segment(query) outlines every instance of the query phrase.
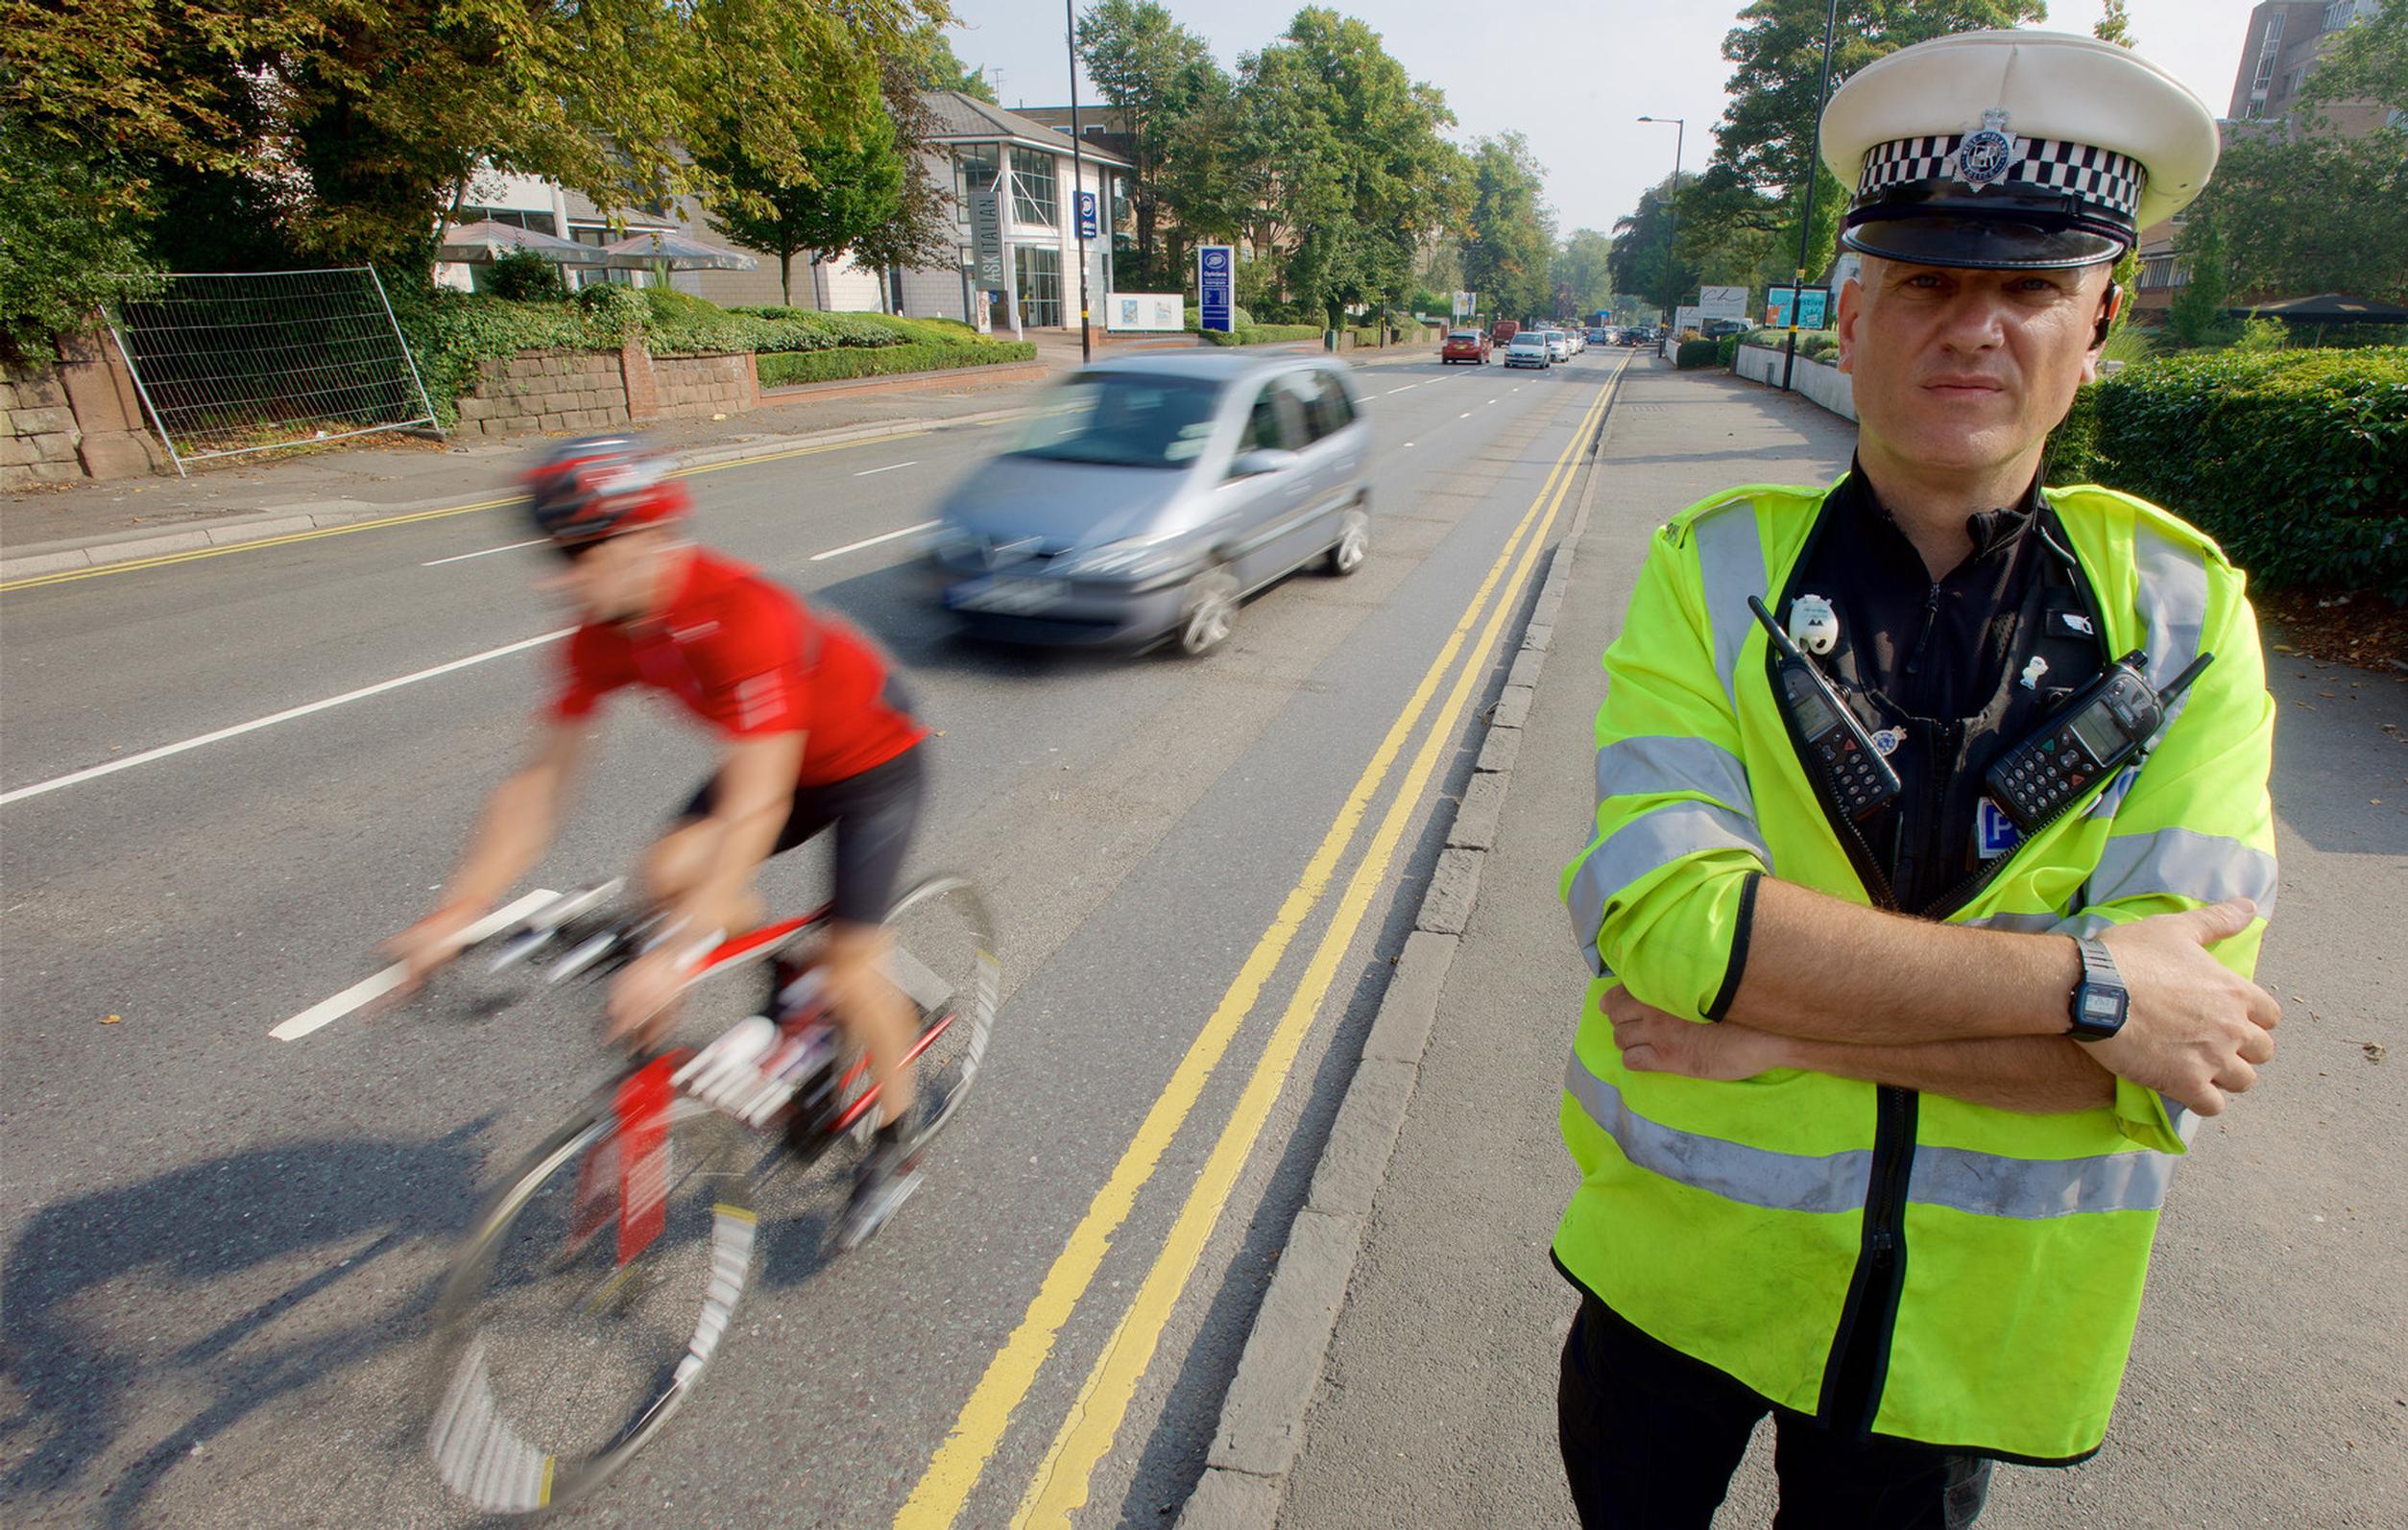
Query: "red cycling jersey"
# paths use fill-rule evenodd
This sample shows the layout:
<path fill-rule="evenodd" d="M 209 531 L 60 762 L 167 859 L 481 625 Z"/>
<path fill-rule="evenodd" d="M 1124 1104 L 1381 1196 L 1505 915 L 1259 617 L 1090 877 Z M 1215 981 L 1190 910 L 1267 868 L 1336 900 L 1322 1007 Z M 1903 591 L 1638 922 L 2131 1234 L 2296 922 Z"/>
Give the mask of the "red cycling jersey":
<path fill-rule="evenodd" d="M 635 683 L 665 691 L 723 738 L 741 739 L 801 730 L 807 737 L 798 785 L 820 785 L 848 778 L 897 757 L 927 736 L 889 683 L 889 664 L 873 643 L 840 621 L 809 612 L 799 598 L 742 564 L 698 548 L 690 555 L 684 582 L 663 611 L 633 624 L 589 623 L 577 629 L 566 648 L 561 686 L 550 707 L 551 717 L 566 721 L 590 716 L 603 695 Z"/>

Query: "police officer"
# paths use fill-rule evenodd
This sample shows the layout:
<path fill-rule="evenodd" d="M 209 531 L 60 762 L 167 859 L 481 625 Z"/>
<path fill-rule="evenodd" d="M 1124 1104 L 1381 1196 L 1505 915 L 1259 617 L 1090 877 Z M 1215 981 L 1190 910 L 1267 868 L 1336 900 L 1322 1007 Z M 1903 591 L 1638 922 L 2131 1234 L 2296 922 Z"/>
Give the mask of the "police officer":
<path fill-rule="evenodd" d="M 2042 490 L 2044 442 L 2096 366 L 2118 301 L 2111 264 L 2204 185 L 2219 146 L 2213 117 L 2183 86 L 2130 51 L 2082 36 L 1987 31 L 1914 45 L 1859 71 L 1829 102 L 1821 141 L 1831 170 L 1857 188 L 1841 238 L 1864 264 L 1839 296 L 1838 335 L 1861 420 L 1855 462 L 1831 489 L 1751 486 L 1691 506 L 1657 535 L 1605 668 L 1595 838 L 1563 877 L 1577 938 L 1594 968 L 1559 1115 L 1581 1178 L 1553 1247 L 1580 1302 L 1563 1357 L 1558 1426 L 1573 1496 L 1588 1525 L 1706 1526 L 1758 1421 L 1775 1419 L 1783 1526 L 1963 1526 L 1979 1515 L 1993 1461 L 2068 1465 L 2098 1449 L 2122 1375 L 2164 1188 L 2200 1115 L 2217 1113 L 2272 1055 L 2276 1002 L 2248 979 L 2276 888 L 2268 786 L 2273 712 L 2242 577 L 2206 537 L 2159 508 L 2098 487 Z M 2136 653 L 2118 710 L 2090 705 L 2095 684 Z M 1785 648 L 1820 677 L 1792 687 Z"/>

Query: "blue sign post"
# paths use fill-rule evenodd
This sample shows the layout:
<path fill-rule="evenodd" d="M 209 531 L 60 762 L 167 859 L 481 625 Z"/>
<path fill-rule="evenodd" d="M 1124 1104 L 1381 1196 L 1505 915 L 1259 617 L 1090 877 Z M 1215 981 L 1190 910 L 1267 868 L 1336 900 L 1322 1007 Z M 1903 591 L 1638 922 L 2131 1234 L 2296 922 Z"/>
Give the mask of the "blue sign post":
<path fill-rule="evenodd" d="M 1197 251 L 1198 270 L 1199 323 L 1202 330 L 1227 333 L 1234 330 L 1234 248 L 1226 245 L 1203 245 Z"/>
<path fill-rule="evenodd" d="M 1092 240 L 1100 237 L 1097 193 L 1080 190 L 1076 197 L 1077 237 Z"/>

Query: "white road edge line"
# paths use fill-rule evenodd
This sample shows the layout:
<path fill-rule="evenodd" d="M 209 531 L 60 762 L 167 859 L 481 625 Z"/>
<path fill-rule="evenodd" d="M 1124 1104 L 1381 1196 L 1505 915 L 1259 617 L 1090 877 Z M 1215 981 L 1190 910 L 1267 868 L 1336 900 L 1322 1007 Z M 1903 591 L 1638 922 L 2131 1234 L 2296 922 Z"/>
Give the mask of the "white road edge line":
<path fill-rule="evenodd" d="M 159 759 L 441 676 L 567 637 L 574 628 L 564 628 L 358 689 L 40 782 L 0 793 L 0 807 Z"/>
<path fill-rule="evenodd" d="M 420 566 L 428 567 L 493 555 L 496 553 L 537 545 L 547 539 L 540 538 L 473 552 L 423 562 Z"/>
<path fill-rule="evenodd" d="M 855 472 L 853 476 L 870 476 L 918 465 L 918 460 L 911 460 Z"/>
<path fill-rule="evenodd" d="M 933 528 L 939 523 L 932 520 L 907 527 L 819 553 L 811 555 L 809 561 L 823 561 Z"/>
<path fill-rule="evenodd" d="M 300 1039 L 399 987 L 405 974 L 405 964 L 397 963 L 285 1020 L 268 1032 L 271 1038 L 283 1042 Z M 465 934 L 470 943 L 495 933 L 560 896 L 550 889 L 536 889 L 473 923 Z"/>

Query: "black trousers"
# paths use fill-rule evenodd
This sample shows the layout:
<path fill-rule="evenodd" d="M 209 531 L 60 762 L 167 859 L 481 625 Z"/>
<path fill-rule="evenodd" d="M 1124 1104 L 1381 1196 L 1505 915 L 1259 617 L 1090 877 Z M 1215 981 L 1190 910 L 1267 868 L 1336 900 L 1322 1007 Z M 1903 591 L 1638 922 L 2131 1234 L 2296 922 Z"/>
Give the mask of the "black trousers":
<path fill-rule="evenodd" d="M 1846 1439 L 1765 1399 L 1727 1375 L 1656 1342 L 1585 1293 L 1563 1353 L 1558 1399 L 1559 1437 L 1571 1492 L 1583 1526 L 1598 1530 L 1706 1530 L 1759 1421 L 1774 1414 L 1780 1503 L 1774 1530 L 1965 1530 L 1982 1513 L 1990 1475 L 1990 1461 L 1900 1442 Z"/>

